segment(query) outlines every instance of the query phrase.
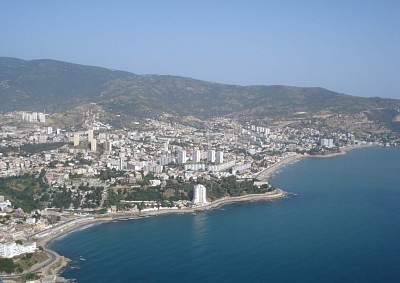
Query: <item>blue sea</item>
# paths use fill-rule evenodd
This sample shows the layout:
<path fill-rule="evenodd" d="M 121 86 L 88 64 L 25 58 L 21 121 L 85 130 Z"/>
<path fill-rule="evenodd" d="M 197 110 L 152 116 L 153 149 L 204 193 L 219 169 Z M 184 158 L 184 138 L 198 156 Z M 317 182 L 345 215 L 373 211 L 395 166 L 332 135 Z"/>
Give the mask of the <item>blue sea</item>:
<path fill-rule="evenodd" d="M 270 183 L 294 194 L 290 197 L 276 201 L 251 202 L 227 205 L 221 209 L 190 215 L 172 215 L 102 224 L 75 232 L 53 243 L 51 248 L 76 261 L 62 274 L 67 278 L 74 278 L 81 282 L 301 282 L 400 282 L 400 149 L 375 147 L 354 150 L 343 156 L 328 158 L 305 158 L 282 169 Z"/>

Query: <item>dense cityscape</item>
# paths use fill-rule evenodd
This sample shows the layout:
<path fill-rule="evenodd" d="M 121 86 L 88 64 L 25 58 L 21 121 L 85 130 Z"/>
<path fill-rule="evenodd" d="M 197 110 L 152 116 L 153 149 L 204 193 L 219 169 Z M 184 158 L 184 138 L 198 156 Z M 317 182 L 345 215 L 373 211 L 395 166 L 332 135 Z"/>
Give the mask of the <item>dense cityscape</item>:
<path fill-rule="evenodd" d="M 79 129 L 50 126 L 51 115 L 34 112 L 15 112 L 2 115 L 2 133 L 0 161 L 1 186 L 0 191 L 0 256 L 17 262 L 25 255 L 44 248 L 38 244 L 41 239 L 59 233 L 68 228 L 101 217 L 131 216 L 153 211 L 182 211 L 206 205 L 220 199 L 270 192 L 276 190 L 268 181 L 271 176 L 267 171 L 275 166 L 304 156 L 327 156 L 339 154 L 346 148 L 371 145 L 398 146 L 398 136 L 382 127 L 377 135 L 377 127 L 371 132 L 338 130 L 324 127 L 320 119 L 313 122 L 318 128 L 304 127 L 274 123 L 270 126 L 258 121 L 240 122 L 226 118 L 215 118 L 208 121 L 201 128 L 160 120 L 144 119 L 139 128 L 134 130 L 119 129 L 99 120 L 95 113 L 88 111 L 85 123 Z M 13 263 L 9 270 L 1 270 L 10 273 L 25 273 L 41 270 L 30 266 L 24 270 Z M 330 117 L 329 125 L 346 121 L 362 120 L 361 116 L 345 117 Z M 358 123 L 364 127 L 369 124 L 364 120 Z M 57 275 L 50 270 L 48 274 Z"/>

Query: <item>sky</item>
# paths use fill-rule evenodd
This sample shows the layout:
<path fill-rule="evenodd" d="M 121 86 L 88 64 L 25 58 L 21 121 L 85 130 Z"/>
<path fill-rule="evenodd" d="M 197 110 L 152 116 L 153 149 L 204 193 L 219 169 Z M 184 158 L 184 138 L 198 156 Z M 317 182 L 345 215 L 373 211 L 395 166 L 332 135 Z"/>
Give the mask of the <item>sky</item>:
<path fill-rule="evenodd" d="M 138 74 L 176 75 L 214 82 L 242 85 L 285 85 L 305 87 L 322 87 L 335 91 L 352 95 L 369 97 L 376 96 L 400 99 L 400 1 L 396 0 L 329 0 L 325 1 L 247 0 L 117 0 L 87 0 L 83 1 L 73 0 L 2 0 L 0 4 L 0 56 L 26 59 L 51 59 L 128 71 Z"/>

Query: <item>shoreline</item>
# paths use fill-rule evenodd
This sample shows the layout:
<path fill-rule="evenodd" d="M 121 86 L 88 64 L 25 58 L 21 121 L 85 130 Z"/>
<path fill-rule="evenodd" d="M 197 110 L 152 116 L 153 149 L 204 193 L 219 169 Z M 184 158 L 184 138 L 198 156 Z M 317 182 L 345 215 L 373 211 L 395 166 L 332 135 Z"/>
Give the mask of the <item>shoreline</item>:
<path fill-rule="evenodd" d="M 254 201 L 268 201 L 285 198 L 288 193 L 278 188 L 273 191 L 262 194 L 254 194 L 235 197 L 228 197 L 216 200 L 205 205 L 196 207 L 171 210 L 159 210 L 140 212 L 130 212 L 107 214 L 103 216 L 83 218 L 78 221 L 73 225 L 53 234 L 44 237 L 37 240 L 37 246 L 42 246 L 44 250 L 49 257 L 49 259 L 32 267 L 29 271 L 47 273 L 48 269 L 52 269 L 52 274 L 59 277 L 63 270 L 67 267 L 71 260 L 59 254 L 50 248 L 51 244 L 55 241 L 63 238 L 71 233 L 97 225 L 108 222 L 113 221 L 132 220 L 163 215 L 174 214 L 184 214 L 200 212 L 212 210 L 228 204 L 239 202 Z M 271 166 L 262 171 L 258 174 L 257 179 L 264 181 L 269 181 L 276 171 L 289 164 L 293 163 L 301 158 L 309 157 L 314 158 L 325 158 L 338 156 L 347 154 L 350 150 L 374 146 L 373 144 L 367 144 L 341 148 L 341 152 L 325 155 L 306 155 L 294 154 Z M 52 266 L 59 262 L 59 266 Z M 34 267 L 41 266 L 40 268 Z"/>
<path fill-rule="evenodd" d="M 37 246 L 42 246 L 44 250 L 49 257 L 49 259 L 44 262 L 32 266 L 29 272 L 39 272 L 46 274 L 49 269 L 52 269 L 54 275 L 59 276 L 72 260 L 65 257 L 59 254 L 50 248 L 53 242 L 61 239 L 72 233 L 97 225 L 113 221 L 134 220 L 149 217 L 174 214 L 194 214 L 198 212 L 204 212 L 219 208 L 221 206 L 238 202 L 257 201 L 270 201 L 285 198 L 287 193 L 281 189 L 276 188 L 274 191 L 261 194 L 254 194 L 235 197 L 228 197 L 216 200 L 212 202 L 202 206 L 188 208 L 169 210 L 169 209 L 140 212 L 128 212 L 111 214 L 95 217 L 91 217 L 87 219 L 83 218 L 78 221 L 73 225 L 53 234 L 37 239 Z M 59 262 L 61 263 L 57 268 L 52 266 Z"/>
<path fill-rule="evenodd" d="M 376 146 L 375 144 L 361 144 L 363 145 L 346 146 L 348 147 L 339 148 L 341 152 L 332 153 L 325 155 L 310 155 L 306 154 L 304 155 L 298 154 L 294 154 L 271 166 L 258 173 L 256 179 L 258 179 L 262 181 L 269 181 L 276 171 L 277 171 L 285 166 L 293 163 L 297 160 L 301 159 L 302 158 L 328 158 L 345 155 L 350 151 L 354 150 L 355 149 L 359 149 Z"/>

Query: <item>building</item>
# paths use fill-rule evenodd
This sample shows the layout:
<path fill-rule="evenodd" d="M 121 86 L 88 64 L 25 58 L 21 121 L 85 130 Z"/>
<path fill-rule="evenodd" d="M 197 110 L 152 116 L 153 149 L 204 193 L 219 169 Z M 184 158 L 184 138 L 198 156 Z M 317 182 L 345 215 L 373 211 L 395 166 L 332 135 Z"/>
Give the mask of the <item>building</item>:
<path fill-rule="evenodd" d="M 201 158 L 201 151 L 196 149 L 194 150 L 193 151 L 193 161 L 196 162 L 200 162 Z"/>
<path fill-rule="evenodd" d="M 188 163 L 190 164 L 185 164 L 184 166 L 184 170 L 191 170 L 193 171 L 204 170 L 206 169 L 206 165 L 202 163 Z"/>
<path fill-rule="evenodd" d="M 80 137 L 79 133 L 74 133 L 73 139 L 73 143 L 74 147 L 78 146 L 80 141 Z"/>
<path fill-rule="evenodd" d="M 41 123 L 45 123 L 45 114 L 43 113 L 38 113 L 37 116 L 37 120 Z"/>
<path fill-rule="evenodd" d="M 88 141 L 91 142 L 92 142 L 94 136 L 93 129 L 89 129 L 91 130 L 88 130 Z"/>
<path fill-rule="evenodd" d="M 207 204 L 206 193 L 206 189 L 204 185 L 198 184 L 199 185 L 195 185 L 193 189 L 193 201 L 192 199 L 193 204 L 198 205 L 203 205 Z"/>
<path fill-rule="evenodd" d="M 321 140 L 321 147 L 332 148 L 334 147 L 333 139 L 329 138 L 331 139 L 324 138 L 322 139 Z"/>
<path fill-rule="evenodd" d="M 207 161 L 210 162 L 214 163 L 215 161 L 215 150 L 209 150 L 207 156 Z"/>
<path fill-rule="evenodd" d="M 49 136 L 50 135 L 53 133 L 53 128 L 49 126 L 49 127 L 46 128 L 46 132 Z"/>
<path fill-rule="evenodd" d="M 38 113 L 37 112 L 33 112 L 32 115 L 32 121 L 35 121 L 35 123 L 38 119 Z"/>
<path fill-rule="evenodd" d="M 14 243 L 16 242 L 12 242 L 10 243 L 0 243 L 0 257 L 8 258 L 12 258 L 19 255 L 26 253 L 34 253 L 36 249 L 36 243 L 34 243 L 27 245 L 21 245 Z"/>
<path fill-rule="evenodd" d="M 97 140 L 96 139 L 92 139 L 91 142 L 91 150 L 92 152 L 96 152 L 97 150 Z"/>
<path fill-rule="evenodd" d="M 104 144 L 104 151 L 109 153 L 110 152 L 112 151 L 112 145 L 111 141 L 105 141 Z"/>
<path fill-rule="evenodd" d="M 167 165 L 173 163 L 174 159 L 170 157 L 164 156 L 163 155 L 160 159 L 160 165 L 165 166 L 163 165 Z"/>
<path fill-rule="evenodd" d="M 224 162 L 223 153 L 222 151 L 218 151 L 217 153 L 216 151 L 216 162 L 223 164 L 222 163 Z"/>
<path fill-rule="evenodd" d="M 184 150 L 182 150 L 178 152 L 178 163 L 183 164 L 187 162 L 186 151 Z"/>
<path fill-rule="evenodd" d="M 12 207 L 12 203 L 8 200 L 4 200 L 4 196 L 3 199 L 2 197 L 3 201 L 0 201 L 0 208 L 3 212 L 6 208 L 11 207 Z"/>
<path fill-rule="evenodd" d="M 119 170 L 121 170 L 121 171 L 125 168 L 124 163 L 125 163 L 124 161 L 125 157 L 125 153 L 121 152 L 119 154 Z"/>
<path fill-rule="evenodd" d="M 215 165 L 208 165 L 207 168 L 208 171 L 217 172 L 219 172 L 227 170 L 232 167 L 235 166 L 235 160 L 231 160 L 233 161 L 228 161 L 228 162 Z"/>
<path fill-rule="evenodd" d="M 252 164 L 253 163 L 249 162 L 247 163 L 241 164 L 233 166 L 232 169 L 232 174 L 241 173 L 243 171 L 247 170 L 251 168 Z"/>

